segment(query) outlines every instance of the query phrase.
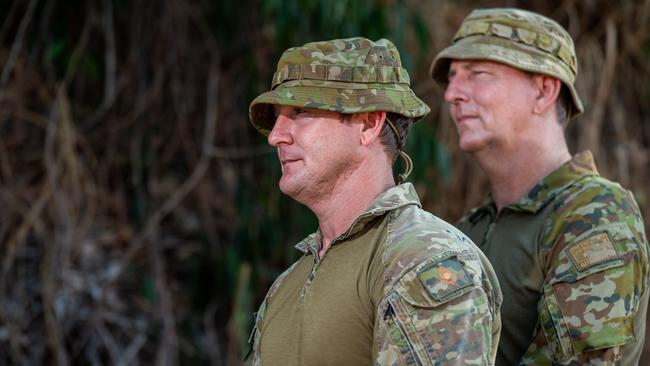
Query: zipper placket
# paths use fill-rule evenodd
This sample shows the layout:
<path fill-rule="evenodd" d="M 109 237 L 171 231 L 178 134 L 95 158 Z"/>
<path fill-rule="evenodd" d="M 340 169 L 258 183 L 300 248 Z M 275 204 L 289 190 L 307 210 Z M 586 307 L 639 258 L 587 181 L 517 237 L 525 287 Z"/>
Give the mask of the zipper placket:
<path fill-rule="evenodd" d="M 322 257 L 318 259 L 319 248 L 314 248 L 310 247 L 309 250 L 313 257 L 312 266 L 309 273 L 308 278 L 303 287 L 301 291 L 301 301 L 303 300 L 306 293 L 311 284 L 314 280 L 317 271 L 322 262 L 327 255 L 328 251 L 332 248 L 334 244 L 348 237 L 353 228 L 357 225 L 360 220 L 371 215 L 367 214 L 358 217 L 353 223 L 347 231 L 336 238 L 330 243 L 330 247 L 324 252 Z M 321 246 L 322 244 L 322 237 L 321 239 Z"/>
<path fill-rule="evenodd" d="M 301 290 L 300 300 L 303 301 L 305 295 L 315 278 L 316 273 L 321 263 L 327 254 L 327 250 L 320 259 L 318 256 L 318 248 L 314 248 L 310 247 L 309 250 L 313 258 L 311 268 L 308 277 Z M 337 241 L 336 239 L 331 243 L 333 244 Z M 322 243 L 322 238 L 321 241 Z"/>
<path fill-rule="evenodd" d="M 488 213 L 490 220 L 488 224 L 488 227 L 481 242 L 480 247 L 484 248 L 492 232 L 498 218 L 498 216 L 490 211 Z"/>

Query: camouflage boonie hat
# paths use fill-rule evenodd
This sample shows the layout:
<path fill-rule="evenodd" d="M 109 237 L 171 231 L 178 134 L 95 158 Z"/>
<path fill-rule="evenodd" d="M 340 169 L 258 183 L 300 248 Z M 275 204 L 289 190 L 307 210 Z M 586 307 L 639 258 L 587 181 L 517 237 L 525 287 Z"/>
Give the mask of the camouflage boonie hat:
<path fill-rule="evenodd" d="M 438 53 L 431 66 L 430 72 L 433 79 L 443 86 L 447 86 L 449 66 L 453 59 L 483 59 L 502 63 L 524 71 L 548 75 L 559 79 L 571 93 L 573 104 L 568 112 L 570 119 L 582 113 L 584 109 L 574 84 L 578 69 L 577 60 L 573 40 L 565 29 L 556 22 L 544 16 L 524 10 L 508 8 L 476 9 L 466 17 L 454 37 L 452 44 Z"/>
<path fill-rule="evenodd" d="M 383 111 L 396 113 L 406 117 L 421 118 L 430 112 L 429 107 L 417 97 L 410 88 L 410 80 L 407 71 L 402 67 L 398 50 L 390 41 L 383 39 L 374 42 L 363 37 L 308 43 L 301 47 L 290 48 L 283 53 L 278 63 L 270 91 L 259 96 L 250 103 L 249 114 L 252 123 L 260 133 L 268 136 L 275 122 L 274 104 L 312 108 L 343 113 L 354 113 L 376 111 Z"/>

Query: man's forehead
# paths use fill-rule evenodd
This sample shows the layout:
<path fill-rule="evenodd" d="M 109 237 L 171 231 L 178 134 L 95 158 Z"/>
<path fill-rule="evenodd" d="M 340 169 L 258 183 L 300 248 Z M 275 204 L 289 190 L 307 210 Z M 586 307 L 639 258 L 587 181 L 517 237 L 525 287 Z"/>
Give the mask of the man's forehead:
<path fill-rule="evenodd" d="M 448 76 L 452 76 L 459 70 L 466 70 L 471 71 L 481 67 L 492 71 L 510 74 L 524 74 L 529 76 L 535 74 L 520 69 L 504 63 L 488 60 L 479 59 L 461 60 L 456 59 L 451 61 L 448 72 Z"/>
<path fill-rule="evenodd" d="M 284 110 L 285 111 L 290 111 L 298 109 L 308 111 L 317 111 L 317 109 L 305 107 L 296 106 L 279 104 L 274 104 L 273 106 L 273 110 L 276 115 L 280 113 Z"/>
<path fill-rule="evenodd" d="M 455 59 L 450 61 L 450 70 L 458 68 L 467 69 L 471 69 L 480 66 L 511 67 L 507 65 L 502 63 L 489 60 L 477 59 L 463 60 L 459 59 Z"/>
<path fill-rule="evenodd" d="M 276 117 L 281 114 L 292 115 L 296 110 L 300 110 L 302 112 L 308 112 L 312 115 L 335 116 L 339 116 L 344 114 L 339 112 L 324 110 L 320 109 L 300 106 L 285 105 L 279 104 L 273 104 L 273 111 Z"/>

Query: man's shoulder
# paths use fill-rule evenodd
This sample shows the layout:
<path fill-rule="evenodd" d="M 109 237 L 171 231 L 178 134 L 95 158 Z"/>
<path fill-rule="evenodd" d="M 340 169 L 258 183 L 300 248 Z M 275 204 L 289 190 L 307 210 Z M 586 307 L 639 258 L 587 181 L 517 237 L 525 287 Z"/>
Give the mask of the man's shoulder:
<path fill-rule="evenodd" d="M 625 189 L 618 184 L 600 176 L 588 176 L 575 182 L 556 197 L 553 202 L 552 213 L 548 219 L 548 229 L 547 234 L 556 237 L 561 233 L 573 232 L 577 234 L 587 231 L 595 227 L 615 223 L 624 223 L 637 231 L 643 231 L 641 215 L 637 204 L 631 192 Z"/>
<path fill-rule="evenodd" d="M 394 213 L 390 219 L 387 252 L 394 250 L 399 250 L 403 247 L 408 247 L 418 250 L 423 250 L 430 253 L 451 251 L 461 251 L 468 250 L 473 251 L 477 248 L 468 237 L 452 225 L 429 212 L 415 206 L 410 206 Z"/>
<path fill-rule="evenodd" d="M 556 207 L 566 206 L 571 207 L 580 206 L 594 202 L 613 199 L 619 201 L 633 199 L 628 191 L 618 183 L 598 175 L 592 175 L 583 177 L 567 187 L 564 191 L 559 194 L 557 199 L 554 200 Z"/>
<path fill-rule="evenodd" d="M 641 261 L 646 262 L 647 241 L 642 217 L 633 195 L 618 184 L 599 176 L 595 176 L 580 180 L 560 194 L 554 201 L 551 214 L 547 218 L 544 233 L 544 251 L 557 254 L 553 258 L 549 258 L 551 267 L 562 267 L 571 263 L 577 268 L 592 268 L 591 263 L 611 262 L 615 259 L 627 256 L 634 252 L 642 252 Z"/>
<path fill-rule="evenodd" d="M 409 271 L 416 269 L 425 271 L 428 266 L 435 268 L 449 266 L 459 262 L 461 267 L 467 269 L 479 278 L 482 276 L 482 268 L 479 251 L 472 241 L 464 234 L 450 224 L 430 213 L 415 206 L 409 206 L 392 214 L 389 220 L 387 243 L 382 257 L 389 283 L 397 279 Z"/>

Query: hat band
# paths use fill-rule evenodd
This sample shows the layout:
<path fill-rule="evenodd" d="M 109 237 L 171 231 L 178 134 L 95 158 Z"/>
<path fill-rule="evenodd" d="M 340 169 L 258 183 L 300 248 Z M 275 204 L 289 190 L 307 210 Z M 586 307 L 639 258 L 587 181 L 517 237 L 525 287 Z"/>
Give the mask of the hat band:
<path fill-rule="evenodd" d="M 574 75 L 577 74 L 577 62 L 569 47 L 543 33 L 536 32 L 531 30 L 499 23 L 482 21 L 465 21 L 454 37 L 454 42 L 466 37 L 478 35 L 493 36 L 524 44 L 544 51 L 557 58 L 567 65 Z"/>
<path fill-rule="evenodd" d="M 356 66 L 322 65 L 289 64 L 278 70 L 274 75 L 271 89 L 273 89 L 278 85 L 291 80 L 311 80 L 330 81 L 360 83 L 394 83 L 410 85 L 410 80 L 407 70 L 401 67 L 383 66 Z"/>

